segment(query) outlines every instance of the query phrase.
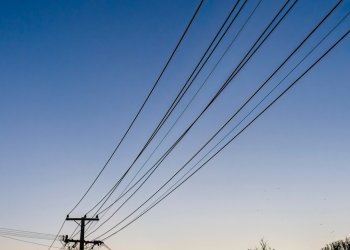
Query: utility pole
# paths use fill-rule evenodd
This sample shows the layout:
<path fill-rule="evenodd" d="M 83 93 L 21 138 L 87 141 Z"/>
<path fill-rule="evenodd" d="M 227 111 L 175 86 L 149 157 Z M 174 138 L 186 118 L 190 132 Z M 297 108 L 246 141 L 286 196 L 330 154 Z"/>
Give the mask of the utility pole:
<path fill-rule="evenodd" d="M 84 217 L 78 218 L 70 218 L 67 214 L 66 221 L 74 221 L 78 223 L 79 225 L 78 221 L 80 221 L 80 229 L 81 227 L 80 234 L 80 240 L 68 239 L 68 235 L 66 235 L 63 237 L 63 241 L 66 243 L 79 243 L 79 250 L 84 250 L 84 246 L 88 244 L 97 245 L 99 246 L 103 244 L 103 242 L 101 241 L 86 241 L 85 238 L 85 228 L 86 222 L 97 221 L 99 220 L 98 216 L 94 217 L 96 218 L 87 218 L 86 215 Z"/>

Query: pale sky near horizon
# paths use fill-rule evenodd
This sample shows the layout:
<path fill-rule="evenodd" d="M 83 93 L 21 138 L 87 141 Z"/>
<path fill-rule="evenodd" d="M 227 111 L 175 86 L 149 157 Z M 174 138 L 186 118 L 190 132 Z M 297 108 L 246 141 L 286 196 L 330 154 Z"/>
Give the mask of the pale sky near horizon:
<path fill-rule="evenodd" d="M 66 215 L 82 195 L 103 165 L 134 116 L 166 61 L 199 2 L 191 0 L 159 0 L 107 1 L 0 1 L 0 199 L 0 227 L 19 229 L 55 234 Z M 350 38 L 348 37 L 289 92 L 229 146 L 183 186 L 139 220 L 106 242 L 112 249 L 135 250 L 194 250 L 233 250 L 253 248 L 263 237 L 277 250 L 318 250 L 327 243 L 350 236 L 349 162 L 350 134 L 350 76 Z M 207 140 L 247 97 L 283 60 L 337 2 L 333 0 L 299 0 L 292 11 L 217 101 L 164 163 L 164 167 L 145 185 L 144 189 L 102 229 L 101 233 L 119 221 L 156 189 Z M 166 110 L 215 34 L 236 0 L 205 0 L 203 6 L 165 74 L 125 142 L 92 191 L 72 215 L 81 216 L 101 197 L 129 165 Z M 196 116 L 208 101 L 284 2 L 280 0 L 263 0 L 253 17 L 198 96 L 160 149 L 164 151 Z M 345 0 L 303 49 L 271 83 L 275 85 L 304 54 L 350 10 L 350 2 Z M 174 114 L 181 110 L 218 59 L 258 0 L 249 0 L 237 22 Z M 332 34 L 303 67 L 290 77 L 283 88 L 350 27 L 350 16 Z M 1 249 L 38 250 L 46 248 L 0 238 Z M 70 234 L 75 224 L 67 222 L 62 234 Z"/>

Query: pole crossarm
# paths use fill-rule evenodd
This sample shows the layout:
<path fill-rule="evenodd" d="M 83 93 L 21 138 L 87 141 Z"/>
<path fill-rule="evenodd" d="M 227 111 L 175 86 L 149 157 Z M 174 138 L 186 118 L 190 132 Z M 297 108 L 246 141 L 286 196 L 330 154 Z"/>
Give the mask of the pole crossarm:
<path fill-rule="evenodd" d="M 63 242 L 68 243 L 75 243 L 75 244 L 79 243 L 79 250 L 84 250 L 85 245 L 89 245 L 88 244 L 95 246 L 95 245 L 100 246 L 104 244 L 102 241 L 95 240 L 93 241 L 86 241 L 85 238 L 85 228 L 86 222 L 95 221 L 99 221 L 99 220 L 98 216 L 97 216 L 93 218 L 87 218 L 87 216 L 86 215 L 80 218 L 70 218 L 68 214 L 66 218 L 67 221 L 71 221 L 80 222 L 81 231 L 80 232 L 80 239 L 78 240 L 70 239 L 69 240 L 68 235 L 63 236 Z"/>
<path fill-rule="evenodd" d="M 83 217 L 79 218 L 75 217 L 77 218 L 72 217 L 74 218 L 69 217 L 69 215 L 67 215 L 66 220 L 67 221 L 83 221 L 81 220 L 90 221 L 99 221 L 99 219 L 98 214 L 96 217 L 92 218 L 87 218 L 86 215 Z"/>
<path fill-rule="evenodd" d="M 68 243 L 80 243 L 80 240 L 69 239 L 68 236 L 69 235 L 65 235 L 63 238 L 63 242 Z M 85 244 L 90 244 L 97 245 L 99 246 L 103 244 L 103 242 L 101 241 L 95 240 L 93 241 L 84 241 Z"/>

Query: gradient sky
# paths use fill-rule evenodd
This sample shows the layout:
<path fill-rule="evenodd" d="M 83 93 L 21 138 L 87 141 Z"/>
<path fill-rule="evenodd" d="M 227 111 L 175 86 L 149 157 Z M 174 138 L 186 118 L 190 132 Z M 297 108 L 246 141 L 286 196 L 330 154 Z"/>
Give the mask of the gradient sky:
<path fill-rule="evenodd" d="M 0 196 L 1 200 L 0 226 L 55 234 L 68 212 L 78 200 L 101 168 L 144 99 L 167 59 L 199 1 L 141 0 L 100 1 L 0 1 Z M 319 249 L 326 243 L 343 238 L 350 233 L 350 202 L 349 196 L 350 156 L 349 76 L 350 40 L 348 37 L 290 92 L 195 177 L 139 221 L 106 242 L 112 249 L 135 250 L 216 249 L 221 250 L 244 249 L 255 246 L 262 237 L 268 240 L 274 248 L 281 250 L 300 250 Z M 111 223 L 116 222 L 154 190 L 212 134 L 238 106 L 272 71 L 305 36 L 337 1 L 331 0 L 300 0 L 293 11 L 217 102 L 165 163 L 166 168 L 158 173 L 138 196 Z M 92 192 L 73 215 L 80 216 L 105 192 L 127 167 L 161 117 L 228 13 L 234 0 L 206 0 L 198 17 L 131 134 Z M 257 12 L 205 87 L 164 145 L 169 144 L 199 112 L 282 4 L 281 0 L 264 0 Z M 350 10 L 350 3 L 346 0 L 304 49 L 309 48 L 343 16 Z M 202 81 L 238 29 L 234 28 L 200 77 Z M 31 250 L 44 248 L 1 239 L 2 248 Z M 325 48 L 350 26 L 349 17 L 324 44 Z M 245 14 L 258 2 L 253 0 L 248 2 Z M 63 233 L 69 234 L 74 226 L 68 223 Z M 186 102 L 195 91 L 195 86 L 186 97 Z M 321 53 L 320 48 L 313 58 Z"/>

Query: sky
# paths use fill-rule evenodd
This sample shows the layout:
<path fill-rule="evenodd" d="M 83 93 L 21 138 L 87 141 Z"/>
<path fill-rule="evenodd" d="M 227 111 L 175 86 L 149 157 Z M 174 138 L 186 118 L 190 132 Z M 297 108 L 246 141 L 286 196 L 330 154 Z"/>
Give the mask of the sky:
<path fill-rule="evenodd" d="M 1 200 L 0 227 L 10 228 L 55 234 L 66 216 L 86 190 L 102 167 L 127 128 L 166 62 L 200 1 L 190 0 L 41 1 L 0 1 L 0 196 Z M 220 250 L 245 249 L 256 246 L 262 237 L 278 250 L 300 250 L 319 249 L 327 243 L 344 238 L 350 234 L 350 201 L 348 195 L 350 168 L 350 117 L 349 78 L 350 38 L 347 37 L 294 87 L 231 144 L 180 188 L 134 224 L 107 240 L 107 245 L 113 249 L 136 250 L 185 249 Z M 106 226 L 102 232 L 118 222 L 141 203 L 181 166 L 228 118 L 289 54 L 338 1 L 332 0 L 300 0 L 291 12 L 189 133 L 142 189 Z M 193 69 L 235 2 L 230 0 L 205 0 L 194 22 L 170 65 L 130 133 L 92 190 L 71 216 L 83 216 L 107 191 L 128 167 L 171 103 Z M 280 0 L 263 0 L 249 22 L 198 95 L 151 160 L 155 161 L 196 117 L 235 67 L 284 2 Z M 242 13 L 180 104 L 169 121 L 130 173 L 134 174 L 154 148 L 207 76 L 258 1 L 249 0 Z M 325 23 L 257 98 L 261 98 L 350 10 L 350 2 L 344 0 Z M 350 27 L 350 16 L 324 42 L 279 88 L 280 92 Z M 0 238 L 3 248 L 30 250 L 46 248 Z M 62 233 L 70 235 L 75 225 L 67 221 Z"/>

